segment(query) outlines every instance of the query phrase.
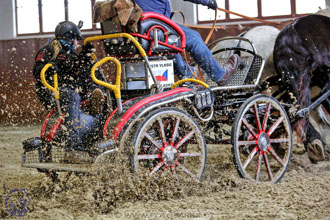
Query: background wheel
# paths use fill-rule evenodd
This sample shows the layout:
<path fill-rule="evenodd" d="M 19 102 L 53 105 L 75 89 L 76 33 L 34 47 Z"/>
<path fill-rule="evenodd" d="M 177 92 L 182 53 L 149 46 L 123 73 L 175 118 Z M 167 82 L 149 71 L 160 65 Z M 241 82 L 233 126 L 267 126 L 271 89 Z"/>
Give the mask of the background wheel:
<path fill-rule="evenodd" d="M 235 164 L 240 175 L 245 178 L 266 182 L 269 181 L 275 183 L 279 181 L 283 176 L 289 164 L 292 152 L 292 132 L 289 119 L 285 111 L 276 99 L 266 95 L 255 95 L 257 96 L 250 97 L 240 108 L 236 116 L 232 129 L 233 156 Z"/>
<path fill-rule="evenodd" d="M 203 134 L 198 124 L 185 112 L 179 109 L 173 108 L 163 108 L 154 111 L 149 114 L 138 127 L 136 136 L 133 143 L 133 155 L 132 159 L 134 171 L 139 170 L 150 173 L 152 175 L 158 172 L 169 170 L 178 174 L 184 174 L 197 179 L 201 179 L 205 167 L 206 159 L 206 146 Z"/>

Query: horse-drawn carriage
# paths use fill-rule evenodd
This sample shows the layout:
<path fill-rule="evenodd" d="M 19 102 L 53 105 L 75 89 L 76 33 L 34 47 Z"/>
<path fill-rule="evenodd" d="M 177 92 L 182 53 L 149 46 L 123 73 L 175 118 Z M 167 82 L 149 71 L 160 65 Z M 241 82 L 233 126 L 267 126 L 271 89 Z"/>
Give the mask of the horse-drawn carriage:
<path fill-rule="evenodd" d="M 276 99 L 264 94 L 260 94 L 259 83 L 264 64 L 262 57 L 258 55 L 252 43 L 245 39 L 239 39 L 246 41 L 251 45 L 251 49 L 245 49 L 238 70 L 227 82 L 225 86 L 219 86 L 205 77 L 205 81 L 194 79 L 183 79 L 175 82 L 173 63 L 174 55 L 183 52 L 185 48 L 185 35 L 179 26 L 166 17 L 153 13 L 142 13 L 137 33 L 125 33 L 115 20 L 107 20 L 102 23 L 102 35 L 86 38 L 84 44 L 102 40 L 106 57 L 96 62 L 91 69 L 91 77 L 94 82 L 106 88 L 109 110 L 103 122 L 100 137 L 86 143 L 87 153 L 93 160 L 82 164 L 66 162 L 64 149 L 67 137 L 64 126 L 64 114 L 57 107 L 49 113 L 44 121 L 38 141 L 41 145 L 30 141 L 24 142 L 22 163 L 24 167 L 37 169 L 55 176 L 56 172 L 66 171 L 70 173 L 78 173 L 91 172 L 103 163 L 109 162 L 114 155 L 124 155 L 128 166 L 134 171 L 148 172 L 152 175 L 158 172 L 174 172 L 178 175 L 186 175 L 201 180 L 206 163 L 206 144 L 213 144 L 231 144 L 235 164 L 239 173 L 243 177 L 257 181 L 268 181 L 276 183 L 281 179 L 288 166 L 292 151 L 292 133 L 289 119 L 286 112 L 286 105 L 282 105 Z M 96 78 L 95 73 L 108 61 L 116 64 L 115 84 Z M 44 85 L 59 95 L 55 76 L 54 86 L 43 80 Z M 242 48 L 227 48 L 216 52 L 220 53 L 231 50 L 238 54 Z M 46 71 L 52 64 L 45 66 L 41 74 L 43 79 Z"/>

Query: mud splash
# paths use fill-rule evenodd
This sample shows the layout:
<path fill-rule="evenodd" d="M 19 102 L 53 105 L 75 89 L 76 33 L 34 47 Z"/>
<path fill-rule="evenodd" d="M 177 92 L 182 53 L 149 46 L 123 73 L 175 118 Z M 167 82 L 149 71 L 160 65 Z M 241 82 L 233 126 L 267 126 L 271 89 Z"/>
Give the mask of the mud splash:
<path fill-rule="evenodd" d="M 157 202 L 203 196 L 236 187 L 239 185 L 235 180 L 224 177 L 211 180 L 207 179 L 202 182 L 195 181 L 188 177 L 176 176 L 169 172 L 150 177 L 149 175 L 140 173 L 133 173 L 125 167 L 116 168 L 112 167 L 110 172 L 103 172 L 97 175 L 89 176 L 73 176 L 66 182 L 55 183 L 46 177 L 27 189 L 32 196 L 30 200 L 39 201 L 31 203 L 31 212 L 38 210 L 42 210 L 46 211 L 55 207 L 68 209 L 73 213 L 87 213 L 91 217 L 100 214 L 109 214 L 115 210 L 137 202 L 146 202 L 150 201 Z"/>
<path fill-rule="evenodd" d="M 131 173 L 128 166 L 112 166 L 103 167 L 98 175 L 80 176 L 73 175 L 64 183 L 65 175 L 60 174 L 61 183 L 54 183 L 43 174 L 33 169 L 28 169 L 20 167 L 20 157 L 22 152 L 21 141 L 27 137 L 38 135 L 39 126 L 18 128 L 0 127 L 0 219 L 11 219 L 11 213 L 6 209 L 5 202 L 6 198 L 13 189 L 25 189 L 29 197 L 28 212 L 21 219 L 192 219 L 275 219 L 325 219 L 330 217 L 330 200 L 329 196 L 330 188 L 330 161 L 324 161 L 313 165 L 308 159 L 307 154 L 299 150 L 294 153 L 289 169 L 279 184 L 257 183 L 240 178 L 236 171 L 231 157 L 230 146 L 208 146 L 208 160 L 203 181 L 199 182 L 167 172 L 159 176 L 150 177 L 141 173 Z M 6 137 L 2 134 L 6 133 Z"/>

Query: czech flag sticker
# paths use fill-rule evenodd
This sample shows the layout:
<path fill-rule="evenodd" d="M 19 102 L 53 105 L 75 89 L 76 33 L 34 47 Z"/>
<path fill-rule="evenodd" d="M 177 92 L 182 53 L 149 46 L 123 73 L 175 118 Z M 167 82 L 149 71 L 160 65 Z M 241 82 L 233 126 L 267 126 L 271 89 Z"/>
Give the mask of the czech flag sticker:
<path fill-rule="evenodd" d="M 156 80 L 165 88 L 167 88 L 174 84 L 174 75 L 173 60 L 161 60 L 159 61 L 154 61 L 150 62 L 150 65 L 155 75 Z M 149 85 L 151 85 L 154 83 L 151 76 L 149 74 Z"/>

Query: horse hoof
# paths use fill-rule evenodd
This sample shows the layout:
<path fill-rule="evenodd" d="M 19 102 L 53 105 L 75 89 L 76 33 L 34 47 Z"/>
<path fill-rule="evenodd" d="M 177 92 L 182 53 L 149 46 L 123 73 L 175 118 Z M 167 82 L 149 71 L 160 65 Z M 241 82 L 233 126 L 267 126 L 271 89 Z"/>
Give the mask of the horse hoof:
<path fill-rule="evenodd" d="M 325 156 L 323 144 L 320 139 L 314 139 L 312 143 L 308 143 L 307 146 L 307 150 L 309 158 L 314 161 L 320 161 L 324 160 Z"/>

